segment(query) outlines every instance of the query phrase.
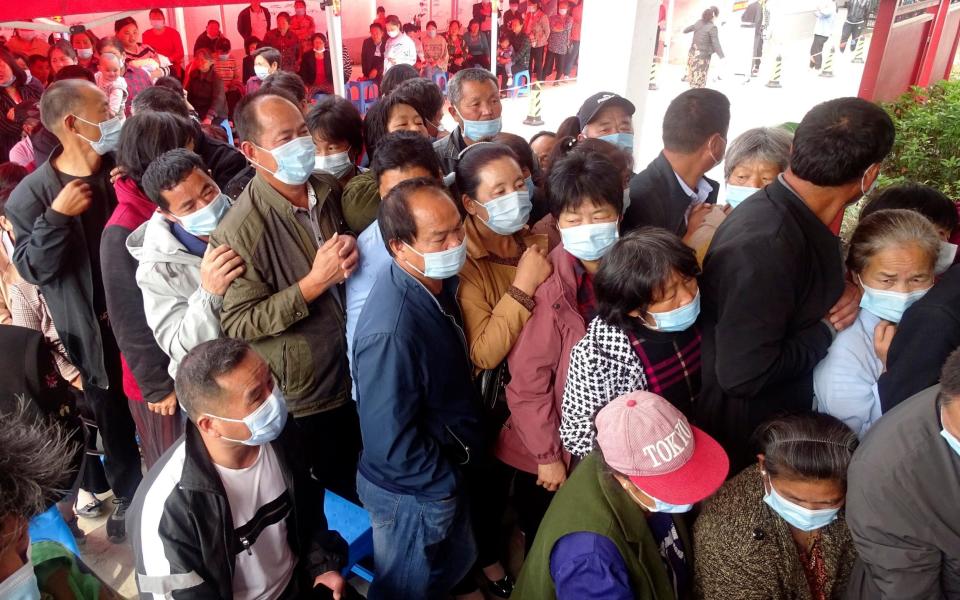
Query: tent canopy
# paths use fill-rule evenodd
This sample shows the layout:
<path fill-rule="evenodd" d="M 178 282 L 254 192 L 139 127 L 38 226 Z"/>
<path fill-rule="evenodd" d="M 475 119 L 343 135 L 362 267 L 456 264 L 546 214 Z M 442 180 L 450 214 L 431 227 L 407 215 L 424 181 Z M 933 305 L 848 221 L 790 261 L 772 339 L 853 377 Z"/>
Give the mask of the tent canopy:
<path fill-rule="evenodd" d="M 210 0 L 161 0 L 155 3 L 148 0 L 100 0 L 94 4 L 87 0 L 33 0 L 28 3 L 20 2 L 16 0 L 0 1 L 0 22 L 26 20 L 31 18 L 86 14 L 92 11 L 101 12 L 119 12 L 137 10 L 147 10 L 153 8 L 168 8 L 202 6 L 207 6 L 220 3 Z"/>

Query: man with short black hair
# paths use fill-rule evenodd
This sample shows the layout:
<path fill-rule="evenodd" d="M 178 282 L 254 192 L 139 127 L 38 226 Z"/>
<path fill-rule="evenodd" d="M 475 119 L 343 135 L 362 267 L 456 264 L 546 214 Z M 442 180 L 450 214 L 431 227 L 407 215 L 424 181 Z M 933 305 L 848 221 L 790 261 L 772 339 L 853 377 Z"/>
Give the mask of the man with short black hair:
<path fill-rule="evenodd" d="M 161 348 L 170 358 L 169 371 L 175 377 L 179 362 L 195 345 L 221 337 L 220 311 L 226 289 L 244 270 L 243 260 L 225 244 L 212 249 L 208 246 L 209 236 L 229 209 L 230 202 L 210 176 L 201 157 L 181 147 L 162 154 L 148 166 L 140 184 L 157 209 L 148 221 L 136 229 L 127 239 L 127 248 L 137 261 L 136 282 L 141 291 L 147 323 Z"/>
<path fill-rule="evenodd" d="M 385 30 L 383 25 L 375 22 L 371 24 L 369 28 L 370 36 L 364 40 L 362 47 L 361 58 L 363 77 L 364 79 L 371 80 L 378 82 L 381 80 L 384 69 Z"/>
<path fill-rule="evenodd" d="M 135 440 L 135 427 L 123 394 L 120 355 L 108 318 L 99 250 L 102 232 L 117 201 L 110 177 L 121 124 L 120 117 L 110 118 L 107 96 L 92 83 L 77 79 L 56 82 L 47 89 L 40 102 L 41 121 L 62 144 L 47 161 L 22 181 L 12 193 L 5 211 L 14 228 L 16 242 L 13 260 L 24 281 L 40 286 L 69 359 L 81 372 L 84 391 L 94 413 L 105 450 L 107 478 L 119 503 L 107 526 L 108 537 L 117 544 L 125 538 L 125 516 L 127 507 L 141 479 L 140 456 Z"/>
<path fill-rule="evenodd" d="M 260 93 L 245 97 L 237 106 L 235 119 L 242 151 L 257 172 L 209 239 L 212 247 L 228 244 L 242 259 L 246 270 L 227 287 L 219 317 L 225 335 L 248 340 L 269 363 L 286 396 L 290 411 L 304 431 L 316 477 L 326 488 L 348 498 L 355 498 L 355 476 L 360 440 L 356 408 L 350 397 L 351 384 L 346 354 L 343 281 L 354 272 L 359 258 L 355 238 L 348 234 L 339 209 L 340 188 L 333 176 L 313 173 L 316 149 L 298 106 L 280 96 Z"/>
<path fill-rule="evenodd" d="M 212 597 L 251 600 L 257 598 L 303 598 L 342 597 L 347 585 L 339 572 L 347 558 L 347 545 L 338 533 L 329 530 L 323 513 L 324 491 L 311 476 L 297 427 L 288 422 L 285 399 L 266 362 L 245 342 L 226 338 L 202 343 L 184 357 L 176 379 L 176 395 L 190 418 L 184 436 L 149 473 L 135 500 L 133 538 L 139 591 L 143 597 L 163 598 Z M 330 592 L 317 595 L 323 587 Z"/>
<path fill-rule="evenodd" d="M 664 228 L 682 237 L 689 232 L 695 231 L 717 201 L 719 185 L 716 181 L 706 178 L 705 174 L 723 160 L 730 117 L 730 102 L 722 93 L 705 88 L 688 90 L 675 98 L 668 107 L 663 120 L 663 151 L 646 169 L 632 178 L 630 186 L 630 205 L 624 216 L 622 231 L 627 232 L 642 226 L 655 226 Z"/>
<path fill-rule="evenodd" d="M 360 317 L 354 343 L 352 371 L 357 382 L 357 401 L 364 444 L 357 480 L 360 497 L 374 526 L 374 560 L 378 571 L 370 589 L 370 598 L 443 598 L 470 569 L 477 556 L 467 506 L 461 485 L 460 466 L 475 463 L 486 453 L 478 411 L 479 399 L 472 383 L 472 366 L 467 354 L 456 296 L 457 275 L 466 258 L 465 231 L 457 204 L 434 178 L 419 178 L 397 184 L 380 205 L 379 228 L 394 262 L 378 277 Z"/>
<path fill-rule="evenodd" d="M 748 441 L 756 427 L 777 412 L 813 410 L 813 368 L 824 358 L 835 334 L 856 319 L 859 296 L 854 285 L 845 282 L 840 242 L 829 227 L 846 206 L 864 196 L 876 182 L 883 159 L 893 146 L 894 126 L 884 109 L 859 98 L 840 98 L 817 105 L 806 114 L 795 133 L 789 168 L 775 181 L 740 205 L 720 226 L 705 259 L 701 285 L 703 325 L 703 391 L 694 408 L 698 421 L 724 445 L 737 469 L 756 461 Z"/>
<path fill-rule="evenodd" d="M 484 138 L 493 136 L 499 133 L 502 127 L 502 108 L 498 80 L 489 70 L 477 68 L 459 70 L 450 80 L 447 87 L 447 95 L 450 103 L 449 112 L 458 125 L 454 131 L 434 143 L 434 148 L 440 160 L 445 173 L 451 173 L 455 170 L 459 155 L 468 146 Z"/>
<path fill-rule="evenodd" d="M 850 464 L 846 514 L 857 555 L 845 597 L 852 600 L 884 598 L 910 599 L 957 598 L 960 594 L 960 513 L 956 508 L 960 494 L 960 351 L 954 351 L 943 366 L 939 383 L 913 396 L 877 422 L 869 431 Z"/>

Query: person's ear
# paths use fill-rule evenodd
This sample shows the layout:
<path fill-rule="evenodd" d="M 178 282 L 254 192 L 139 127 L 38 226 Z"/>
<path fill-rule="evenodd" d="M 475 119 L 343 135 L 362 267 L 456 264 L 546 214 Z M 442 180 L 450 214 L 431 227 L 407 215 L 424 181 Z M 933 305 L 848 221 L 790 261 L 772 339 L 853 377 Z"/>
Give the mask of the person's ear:
<path fill-rule="evenodd" d="M 205 415 L 201 415 L 196 419 L 195 423 L 200 432 L 206 435 L 219 438 L 222 435 L 213 428 L 213 419 Z"/>
<path fill-rule="evenodd" d="M 757 458 L 759 469 L 763 475 L 766 471 L 765 462 L 765 455 L 762 453 L 757 454 Z"/>
<path fill-rule="evenodd" d="M 451 104 L 447 108 L 448 112 L 459 125 L 462 125 L 462 120 L 456 108 Z"/>
<path fill-rule="evenodd" d="M 404 255 L 406 250 L 406 246 L 400 239 L 394 239 L 389 241 L 389 245 L 393 256 L 400 258 Z"/>
<path fill-rule="evenodd" d="M 466 212 L 471 215 L 476 216 L 478 212 L 476 205 L 473 201 L 467 194 L 462 194 L 461 202 L 465 211 Z"/>
<path fill-rule="evenodd" d="M 877 178 L 879 177 L 881 168 L 881 163 L 875 163 L 866 170 L 864 181 L 864 188 L 869 190 L 873 185 Z"/>
<path fill-rule="evenodd" d="M 242 141 L 239 147 L 241 151 L 246 158 L 251 160 L 255 159 L 256 147 L 252 142 L 248 141 Z"/>

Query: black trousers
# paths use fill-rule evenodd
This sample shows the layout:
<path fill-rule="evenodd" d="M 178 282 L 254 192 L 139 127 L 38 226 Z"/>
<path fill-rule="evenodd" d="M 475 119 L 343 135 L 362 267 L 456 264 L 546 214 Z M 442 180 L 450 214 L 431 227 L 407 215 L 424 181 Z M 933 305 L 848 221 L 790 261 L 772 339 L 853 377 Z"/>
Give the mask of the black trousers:
<path fill-rule="evenodd" d="M 822 66 L 823 53 L 823 49 L 828 37 L 820 35 L 814 35 L 814 39 L 810 51 L 810 66 L 819 70 Z"/>
<path fill-rule="evenodd" d="M 544 81 L 556 70 L 555 80 L 559 80 L 563 72 L 566 59 L 566 54 L 560 54 L 548 51 L 546 57 L 543 69 L 540 74 L 540 79 Z"/>
<path fill-rule="evenodd" d="M 755 72 L 759 70 L 763 53 L 763 46 L 764 42 L 761 28 L 756 26 L 754 36 L 752 70 Z"/>
<path fill-rule="evenodd" d="M 517 513 L 519 526 L 524 535 L 526 553 L 529 553 L 541 522 L 555 494 L 536 484 L 537 476 L 526 472 L 514 469 L 513 486 L 513 506 Z"/>
<path fill-rule="evenodd" d="M 506 540 L 503 521 L 507 506 L 512 473 L 511 468 L 493 459 L 487 459 L 476 465 L 467 465 L 462 468 L 462 480 L 466 496 L 469 502 L 470 516 L 476 542 L 478 555 L 474 568 L 452 591 L 452 595 L 465 595 L 477 589 L 475 579 L 477 571 L 500 561 L 506 546 Z"/>
<path fill-rule="evenodd" d="M 295 419 L 301 430 L 303 443 L 316 478 L 325 489 L 353 502 L 360 504 L 356 489 L 357 465 L 362 446 L 358 415 L 355 403 L 351 400 L 345 404 L 332 410 Z"/>
<path fill-rule="evenodd" d="M 529 69 L 532 77 L 539 79 L 542 79 L 541 72 L 543 70 L 546 50 L 546 46 L 538 48 L 531 48 Z"/>
<path fill-rule="evenodd" d="M 848 42 L 852 39 L 851 51 L 855 50 L 865 23 L 854 24 L 846 22 L 843 25 L 839 46 L 840 52 L 844 52 Z"/>
<path fill-rule="evenodd" d="M 105 368 L 107 372 L 109 389 L 102 389 L 84 380 L 84 391 L 85 399 L 93 413 L 103 445 L 104 455 L 104 468 L 107 480 L 116 497 L 131 500 L 142 478 L 141 459 L 136 440 L 135 424 L 128 407 L 128 400 L 123 392 L 120 353 L 112 332 L 108 326 L 100 325 Z"/>

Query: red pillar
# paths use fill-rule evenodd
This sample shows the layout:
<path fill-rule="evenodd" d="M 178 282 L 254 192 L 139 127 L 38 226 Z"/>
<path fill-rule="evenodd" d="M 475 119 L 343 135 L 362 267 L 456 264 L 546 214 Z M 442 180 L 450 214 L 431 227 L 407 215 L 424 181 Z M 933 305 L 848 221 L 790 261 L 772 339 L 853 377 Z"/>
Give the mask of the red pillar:
<path fill-rule="evenodd" d="M 896 0 L 880 0 L 877 11 L 874 29 L 872 33 L 871 41 L 858 95 L 862 98 L 873 101 L 875 95 L 876 85 L 879 78 L 879 73 L 893 21 L 894 13 L 898 3 Z"/>
<path fill-rule="evenodd" d="M 916 85 L 921 87 L 925 87 L 930 84 L 935 61 L 943 32 L 946 19 L 950 6 L 950 0 L 941 0 L 935 16 L 927 43 L 926 48 L 917 78 Z"/>

